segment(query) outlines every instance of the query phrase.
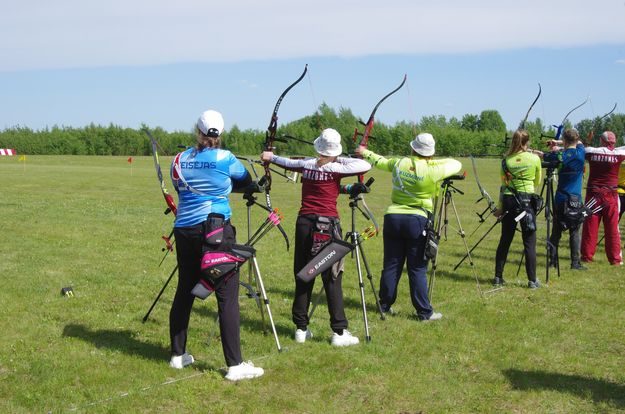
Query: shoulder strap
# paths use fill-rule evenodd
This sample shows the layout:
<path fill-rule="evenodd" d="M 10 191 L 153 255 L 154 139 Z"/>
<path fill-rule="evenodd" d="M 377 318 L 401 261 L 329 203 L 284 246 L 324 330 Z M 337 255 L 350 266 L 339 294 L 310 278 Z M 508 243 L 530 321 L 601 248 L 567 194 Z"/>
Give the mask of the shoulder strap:
<path fill-rule="evenodd" d="M 177 187 L 183 186 L 187 190 L 199 195 L 209 195 L 202 192 L 190 186 L 183 176 L 182 171 L 180 165 L 180 160 L 182 153 L 178 153 L 174 159 L 173 164 L 173 170 L 174 170 L 172 175 L 174 180 L 182 184 L 182 185 L 178 184 Z"/>
<path fill-rule="evenodd" d="M 509 175 L 510 177 L 515 178 L 515 175 L 512 173 L 507 164 L 507 159 L 504 157 L 502 160 L 502 169 L 507 176 Z"/>
<path fill-rule="evenodd" d="M 399 159 L 396 163 L 392 173 L 392 178 L 393 188 L 406 194 L 412 197 L 418 198 L 417 196 L 406 189 L 401 178 L 400 169 L 399 167 L 403 160 L 408 157 L 403 158 Z M 416 172 L 416 165 L 412 158 L 411 161 Z"/>

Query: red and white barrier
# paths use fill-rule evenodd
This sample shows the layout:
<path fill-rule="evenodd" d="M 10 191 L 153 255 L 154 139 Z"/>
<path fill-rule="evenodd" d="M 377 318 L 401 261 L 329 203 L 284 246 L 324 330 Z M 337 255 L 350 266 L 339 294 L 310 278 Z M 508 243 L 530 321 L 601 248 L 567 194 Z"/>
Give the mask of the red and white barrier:
<path fill-rule="evenodd" d="M 16 151 L 13 149 L 4 149 L 0 148 L 0 156 L 11 156 L 16 155 Z"/>

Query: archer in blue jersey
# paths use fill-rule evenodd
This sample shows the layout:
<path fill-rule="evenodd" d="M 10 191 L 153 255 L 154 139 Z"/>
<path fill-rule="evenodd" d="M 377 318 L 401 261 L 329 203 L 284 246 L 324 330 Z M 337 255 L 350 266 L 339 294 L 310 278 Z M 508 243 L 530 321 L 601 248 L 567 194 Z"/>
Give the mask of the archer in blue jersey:
<path fill-rule="evenodd" d="M 227 221 L 231 216 L 231 209 L 229 203 L 229 195 L 232 191 L 234 181 L 250 182 L 251 178 L 248 172 L 239 160 L 229 151 L 223 149 L 209 147 L 201 149 L 191 148 L 177 155 L 172 163 L 171 172 L 172 180 L 179 196 L 178 210 L 175 222 L 175 227 L 188 227 L 205 221 L 209 213 L 218 213 L 223 215 Z"/>
<path fill-rule="evenodd" d="M 584 146 L 579 140 L 578 131 L 572 128 L 563 132 L 563 141 L 556 141 L 552 140 L 547 143 L 552 145 L 552 151 L 544 155 L 544 161 L 552 163 L 559 163 L 558 170 L 558 183 L 554 203 L 554 218 L 553 229 L 549 242 L 549 264 L 555 267 L 557 259 L 557 252 L 562 233 L 565 229 L 563 222 L 564 206 L 571 196 L 582 201 L 582 182 L 586 152 Z M 571 269 L 584 270 L 585 268 L 580 261 L 580 248 L 581 244 L 580 233 L 580 226 L 569 227 L 569 241 L 571 265 Z M 555 146 L 560 144 L 564 145 L 563 149 Z"/>
<path fill-rule="evenodd" d="M 178 284 L 170 312 L 171 368 L 181 369 L 194 362 L 193 356 L 187 352 L 186 345 L 190 315 L 195 297 L 191 291 L 200 280 L 202 259 L 205 248 L 211 251 L 226 250 L 236 243 L 236 231 L 230 222 L 231 210 L 228 197 L 234 187 L 245 187 L 252 182 L 249 173 L 230 151 L 219 149 L 224 125 L 222 114 L 209 109 L 201 115 L 197 123 L 197 146 L 178 154 L 172 163 L 171 176 L 179 196 L 179 202 L 174 228 L 178 269 Z M 250 362 L 243 362 L 240 343 L 239 272 L 235 271 L 232 275 L 221 280 L 213 286 L 217 301 L 220 331 L 223 352 L 228 369 L 225 378 L 232 381 L 253 378 L 263 375 L 264 371 Z M 205 234 L 213 224 L 222 230 L 221 243 L 205 247 Z"/>

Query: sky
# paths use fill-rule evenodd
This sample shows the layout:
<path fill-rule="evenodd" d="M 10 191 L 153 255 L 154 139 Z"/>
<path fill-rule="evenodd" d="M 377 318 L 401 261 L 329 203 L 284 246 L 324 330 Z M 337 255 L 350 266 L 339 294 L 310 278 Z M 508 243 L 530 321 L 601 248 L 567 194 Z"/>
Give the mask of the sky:
<path fill-rule="evenodd" d="M 0 0 L 0 130 L 17 126 L 41 129 L 54 126 L 83 127 L 91 123 L 136 128 L 143 124 L 172 131 L 190 131 L 201 112 L 211 108 L 223 113 L 227 129 L 235 125 L 242 129 L 266 129 L 278 95 L 308 67 L 308 76 L 287 94 L 280 108 L 278 125 L 312 114 L 323 102 L 334 109 L 347 108 L 365 121 L 378 100 L 407 77 L 407 84 L 379 108 L 376 119 L 389 125 L 402 121 L 418 121 L 425 116 L 461 117 L 492 109 L 498 110 L 510 130 L 516 128 L 542 85 L 542 95 L 528 119 L 541 118 L 545 124 L 559 124 L 569 110 L 589 97 L 589 102 L 570 116 L 570 122 L 601 116 L 617 104 L 617 112 L 625 113 L 625 0 L 437 0 L 317 0 L 309 3 L 290 0 L 232 0 L 220 2 L 205 0 L 54 0 Z"/>

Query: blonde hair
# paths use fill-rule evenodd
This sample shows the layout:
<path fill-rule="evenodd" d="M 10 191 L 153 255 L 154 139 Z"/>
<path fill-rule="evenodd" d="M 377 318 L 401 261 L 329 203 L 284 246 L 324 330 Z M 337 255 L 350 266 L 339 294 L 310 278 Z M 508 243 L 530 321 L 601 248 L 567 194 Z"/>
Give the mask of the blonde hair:
<path fill-rule="evenodd" d="M 568 128 L 570 129 L 566 129 L 562 136 L 563 140 L 565 144 L 571 144 L 577 142 L 579 139 L 579 134 L 577 130 L 573 128 Z"/>
<path fill-rule="evenodd" d="M 196 128 L 198 133 L 197 138 L 197 150 L 201 150 L 205 148 L 219 148 L 221 145 L 221 136 L 214 137 L 212 136 L 208 136 L 200 130 Z"/>
<path fill-rule="evenodd" d="M 512 137 L 511 141 L 510 146 L 505 156 L 507 157 L 511 155 L 515 154 L 523 150 L 523 146 L 527 144 L 530 139 L 529 134 L 526 130 L 520 129 L 515 131 Z"/>

